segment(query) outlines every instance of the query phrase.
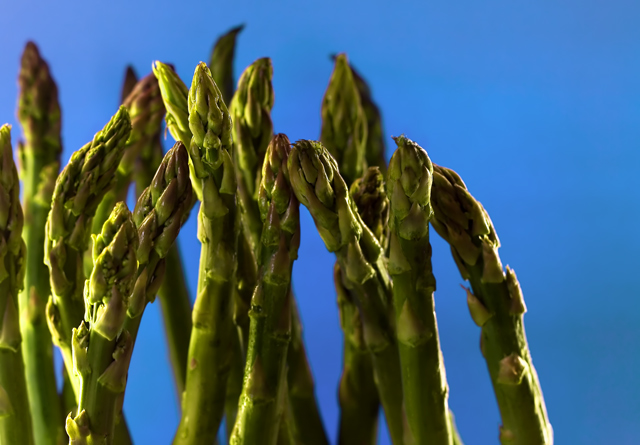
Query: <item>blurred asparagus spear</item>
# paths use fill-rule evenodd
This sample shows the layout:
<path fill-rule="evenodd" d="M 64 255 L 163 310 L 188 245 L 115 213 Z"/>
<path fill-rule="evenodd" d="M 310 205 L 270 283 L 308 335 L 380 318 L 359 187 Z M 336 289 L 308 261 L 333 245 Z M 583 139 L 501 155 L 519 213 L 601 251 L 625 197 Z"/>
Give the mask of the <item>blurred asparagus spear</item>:
<path fill-rule="evenodd" d="M 80 395 L 78 380 L 74 373 L 71 347 L 72 341 L 71 335 L 73 329 L 80 325 L 84 313 L 83 290 L 85 278 L 83 268 L 83 255 L 88 246 L 92 218 L 100 202 L 110 187 L 131 130 L 130 118 L 126 109 L 122 106 L 102 130 L 95 135 L 92 141 L 75 152 L 66 166 L 56 180 L 52 201 L 52 205 L 45 228 L 45 262 L 49 268 L 52 294 L 46 307 L 47 319 L 54 343 L 61 348 L 63 358 L 77 397 Z"/>
<path fill-rule="evenodd" d="M 189 127 L 193 135 L 189 149 L 192 168 L 191 177 L 195 190 L 201 193 L 202 202 L 198 216 L 198 235 L 202 244 L 197 298 L 193 311 L 193 328 L 190 340 L 185 392 L 183 398 L 181 421 L 174 439 L 174 445 L 202 444 L 214 442 L 224 411 L 226 388 L 232 354 L 231 341 L 233 334 L 232 303 L 237 265 L 237 244 L 239 225 L 236 209 L 236 182 L 234 168 L 230 153 L 232 146 L 232 124 L 230 116 L 221 94 L 205 64 L 201 63 L 196 68 L 188 98 L 189 110 Z"/>
<path fill-rule="evenodd" d="M 217 40 L 213 48 L 208 66 L 212 75 L 213 79 L 220 89 L 224 103 L 229 104 L 233 97 L 235 81 L 233 74 L 233 65 L 237 35 L 243 30 L 244 25 L 240 25 L 231 29 Z"/>
<path fill-rule="evenodd" d="M 98 236 L 94 236 L 93 256 L 94 265 L 90 278 L 85 285 L 86 320 L 73 330 L 73 347 L 74 370 L 80 381 L 80 393 L 77 415 L 67 417 L 66 428 L 70 441 L 70 445 L 80 443 L 114 445 L 114 430 L 123 394 L 126 386 L 127 374 L 133 346 L 131 335 L 124 328 L 132 289 L 136 276 L 136 252 L 139 238 L 130 212 L 124 203 L 120 202 L 114 208 Z"/>
<path fill-rule="evenodd" d="M 20 319 L 18 308 L 18 294 L 23 288 L 26 264 L 26 245 L 22 238 L 22 232 L 24 220 L 19 198 L 19 178 L 12 154 L 10 125 L 3 125 L 0 129 L 0 241 L 2 248 L 0 252 L 0 307 L 2 311 L 0 327 L 0 444 L 34 444 L 34 439 L 21 346 Z"/>
<path fill-rule="evenodd" d="M 450 445 L 453 437 L 448 417 L 447 385 L 444 365 L 440 348 L 433 294 L 436 286 L 431 265 L 431 246 L 429 242 L 429 221 L 433 213 L 430 202 L 433 166 L 427 154 L 419 145 L 403 136 L 394 139 L 398 147 L 390 161 L 387 184 L 391 208 L 389 268 L 394 284 L 393 292 L 398 340 L 403 377 L 404 405 L 408 423 L 407 442 L 412 443 L 424 443 Z"/>
<path fill-rule="evenodd" d="M 131 65 L 128 65 L 126 69 L 121 90 L 120 103 L 123 104 L 138 82 L 138 77 L 134 69 Z"/>
<path fill-rule="evenodd" d="M 505 275 L 498 253 L 499 240 L 488 214 L 479 202 L 470 194 L 461 178 L 452 170 L 434 165 L 433 187 L 431 200 L 435 216 L 431 221 L 434 228 L 450 244 L 452 253 L 463 279 L 469 280 L 471 287 L 467 292 L 467 301 L 472 319 L 481 329 L 481 350 L 486 361 L 503 422 L 500 431 L 500 441 L 506 445 L 549 445 L 553 443 L 553 432 L 548 419 L 542 392 L 527 343 L 523 320 L 526 309 L 519 283 L 513 270 L 507 267 Z"/>
<path fill-rule="evenodd" d="M 385 413 L 393 443 L 403 443 L 403 423 L 401 372 L 393 322 L 389 318 L 390 284 L 384 261 L 383 250 L 373 234 L 362 222 L 352 203 L 345 183 L 339 172 L 336 161 L 320 142 L 302 140 L 295 143 L 291 152 L 288 165 L 291 183 L 297 198 L 309 209 L 318 230 L 328 250 L 335 253 L 343 276 L 342 282 L 356 298 L 361 314 L 364 341 L 372 357 L 375 380 Z"/>
<path fill-rule="evenodd" d="M 296 259 L 300 240 L 299 205 L 291 189 L 288 179 L 287 161 L 289 148 L 286 138 L 278 138 L 275 143 L 270 144 L 263 164 L 259 195 L 261 219 L 264 223 L 258 257 L 260 276 L 252 299 L 250 315 L 251 323 L 243 390 L 240 398 L 237 418 L 230 442 L 232 444 L 276 444 L 281 420 L 286 404 L 286 374 L 287 352 L 291 336 L 291 295 L 290 288 L 293 263 Z"/>
<path fill-rule="evenodd" d="M 23 204 L 25 219 L 23 237 L 28 249 L 26 257 L 26 266 L 24 287 L 19 297 L 23 354 L 29 400 L 33 421 L 35 442 L 40 445 L 55 445 L 63 433 L 59 401 L 56 385 L 53 361 L 53 346 L 45 315 L 46 301 L 51 292 L 48 270 L 44 263 L 44 235 L 47 216 L 49 211 L 54 184 L 59 171 L 62 148 L 60 133 L 61 119 L 57 87 L 50 73 L 48 65 L 41 57 L 37 47 L 33 42 L 28 42 L 22 55 L 19 81 L 18 118 L 23 128 L 25 142 L 20 147 L 20 172 L 24 187 Z"/>

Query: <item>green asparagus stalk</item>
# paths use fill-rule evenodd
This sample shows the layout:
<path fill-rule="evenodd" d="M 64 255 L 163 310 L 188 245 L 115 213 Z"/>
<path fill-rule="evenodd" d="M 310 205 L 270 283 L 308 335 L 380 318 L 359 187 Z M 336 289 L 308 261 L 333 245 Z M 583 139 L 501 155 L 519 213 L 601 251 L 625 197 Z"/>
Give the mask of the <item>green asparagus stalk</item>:
<path fill-rule="evenodd" d="M 238 197 L 241 210 L 244 232 L 250 242 L 251 247 L 255 251 L 260 243 L 261 224 L 258 206 L 258 190 L 261 182 L 260 171 L 269 143 L 273 137 L 273 126 L 270 115 L 274 102 L 274 93 L 272 85 L 273 70 L 270 58 L 262 58 L 257 60 L 244 71 L 238 83 L 238 88 L 229 108 L 233 121 L 233 136 L 235 143 L 234 158 L 238 183 Z"/>
<path fill-rule="evenodd" d="M 344 334 L 343 360 L 344 364 L 339 389 L 340 415 L 339 444 L 377 444 L 378 411 L 380 403 L 373 375 L 373 363 L 365 345 L 360 315 L 354 296 L 350 294 L 341 281 L 342 275 L 340 267 L 337 263 L 334 269 L 334 280 L 337 292 L 341 326 Z M 387 244 L 388 234 L 389 204 L 384 187 L 384 178 L 377 167 L 370 167 L 365 173 L 363 177 L 356 180 L 351 187 L 350 195 L 364 224 L 368 227 L 383 247 Z"/>
<path fill-rule="evenodd" d="M 336 160 L 346 183 L 350 184 L 362 175 L 366 165 L 365 156 L 367 140 L 367 122 L 361 102 L 359 93 L 345 54 L 338 54 L 335 61 L 335 67 L 322 103 L 321 113 L 322 117 L 321 140 L 331 154 Z"/>
<path fill-rule="evenodd" d="M 80 393 L 77 415 L 67 417 L 66 428 L 71 444 L 114 444 L 115 425 L 126 384 L 127 373 L 133 346 L 131 335 L 124 328 L 137 268 L 136 257 L 139 241 L 132 216 L 125 203 L 120 202 L 114 208 L 110 216 L 104 224 L 101 233 L 94 237 L 93 251 L 94 265 L 90 278 L 86 281 L 84 293 L 86 311 L 84 320 L 73 332 L 73 348 L 74 370 L 80 381 Z"/>
<path fill-rule="evenodd" d="M 403 381 L 404 405 L 409 427 L 406 434 L 407 443 L 452 445 L 452 434 L 448 417 L 448 391 L 444 365 L 440 348 L 433 294 L 437 286 L 431 265 L 431 246 L 429 242 L 429 222 L 433 213 L 430 202 L 431 186 L 433 178 L 433 166 L 427 154 L 418 144 L 403 136 L 394 138 L 398 148 L 393 155 L 389 166 L 387 186 L 391 204 L 389 269 L 394 282 L 393 295 Z"/>
<path fill-rule="evenodd" d="M 502 418 L 500 441 L 506 445 L 549 445 L 553 443 L 553 433 L 547 414 L 542 392 L 527 343 L 523 320 L 526 309 L 521 289 L 514 271 L 508 267 L 504 271 L 498 254 L 499 240 L 488 214 L 480 203 L 470 194 L 461 178 L 452 170 L 434 165 L 433 187 L 431 200 L 435 216 L 431 221 L 434 228 L 451 246 L 452 254 L 464 280 L 469 280 L 471 287 L 467 292 L 467 301 L 472 319 L 481 329 L 481 351 L 486 361 Z"/>
<path fill-rule="evenodd" d="M 189 147 L 192 135 L 189 125 L 189 112 L 188 99 L 189 89 L 170 66 L 157 61 L 152 64 L 153 72 L 158 81 L 162 98 L 165 106 L 166 112 L 165 117 L 167 128 L 176 141 L 181 141 L 187 147 Z M 200 200 L 200 192 L 197 192 L 198 198 Z"/>
<path fill-rule="evenodd" d="M 23 206 L 25 214 L 23 237 L 28 249 L 26 257 L 26 267 L 24 287 L 19 297 L 21 335 L 23 340 L 22 347 L 29 400 L 33 421 L 35 441 L 40 445 L 54 445 L 63 434 L 53 361 L 53 347 L 45 316 L 46 300 L 51 293 L 48 270 L 44 263 L 44 231 L 54 185 L 60 166 L 60 157 L 62 149 L 60 133 L 61 123 L 57 87 L 50 73 L 48 65 L 42 58 L 35 43 L 28 42 L 22 56 L 19 78 L 20 92 L 18 103 L 18 118 L 23 128 L 25 141 L 20 150 L 21 177 L 24 185 Z"/>
<path fill-rule="evenodd" d="M 403 443 L 403 426 L 401 372 L 393 322 L 389 317 L 390 285 L 382 248 L 371 231 L 362 222 L 349 196 L 347 187 L 338 170 L 337 162 L 320 142 L 302 140 L 295 143 L 289 158 L 288 168 L 293 189 L 299 201 L 309 209 L 320 235 L 329 251 L 336 253 L 345 286 L 354 294 L 361 313 L 364 341 L 372 357 L 375 380 L 386 417 L 392 440 L 396 443 Z"/>
<path fill-rule="evenodd" d="M 189 149 L 192 171 L 191 177 L 195 190 L 201 190 L 202 201 L 198 217 L 198 235 L 202 244 L 197 297 L 193 311 L 193 328 L 190 342 L 185 391 L 183 397 L 181 421 L 174 439 L 174 445 L 213 443 L 224 411 L 227 380 L 231 363 L 233 327 L 232 314 L 232 295 L 236 286 L 237 252 L 239 225 L 236 209 L 236 184 L 234 168 L 230 153 L 232 147 L 231 118 L 218 88 L 212 78 L 209 70 L 203 62 L 196 67 L 188 99 L 189 109 L 189 127 L 193 135 Z"/>
<path fill-rule="evenodd" d="M 45 228 L 45 262 L 49 269 L 52 294 L 46 308 L 47 319 L 54 343 L 60 347 L 67 371 L 69 372 L 76 396 L 80 395 L 77 378 L 73 375 L 72 344 L 72 330 L 81 324 L 84 312 L 83 289 L 85 278 L 83 268 L 83 254 L 88 246 L 92 218 L 100 202 L 112 184 L 112 180 L 121 158 L 131 130 L 130 118 L 126 108 L 121 107 L 102 130 L 95 135 L 92 141 L 74 153 L 66 166 L 56 180 L 52 201 L 52 205 Z"/>
<path fill-rule="evenodd" d="M 0 444 L 33 444 L 34 440 L 25 373 L 21 348 L 20 317 L 18 310 L 18 294 L 22 289 L 24 281 L 26 264 L 26 245 L 22 238 L 22 232 L 24 220 L 19 198 L 19 178 L 13 158 L 11 143 L 10 125 L 3 125 L 0 129 L 0 220 L 0 294 L 0 307 L 2 311 L 0 327 Z"/>
<path fill-rule="evenodd" d="M 133 67 L 130 64 L 126 69 L 121 90 L 120 103 L 124 103 L 126 99 L 133 90 L 138 82 L 138 78 Z"/>
<path fill-rule="evenodd" d="M 149 74 L 138 82 L 123 102 L 129 113 L 132 127 L 131 134 L 125 148 L 124 154 L 115 174 L 114 185 L 107 193 L 100 204 L 93 220 L 92 233 L 100 233 L 102 226 L 108 217 L 116 202 L 126 200 L 130 184 L 132 180 L 135 161 L 143 150 L 150 150 L 157 144 L 161 131 L 162 119 L 165 113 L 164 105 L 157 80 L 153 74 Z"/>
<path fill-rule="evenodd" d="M 286 403 L 286 374 L 287 352 L 291 337 L 291 299 L 290 286 L 292 269 L 300 243 L 299 204 L 290 187 L 286 165 L 289 151 L 289 143 L 274 143 L 269 145 L 262 170 L 262 177 L 259 192 L 260 211 L 263 227 L 258 259 L 260 275 L 253 298 L 250 312 L 251 324 L 243 389 L 239 404 L 237 419 L 231 438 L 230 444 L 276 444 L 279 430 L 279 424 L 284 412 Z"/>
<path fill-rule="evenodd" d="M 212 75 L 214 82 L 218 85 L 222 95 L 223 101 L 227 104 L 230 102 L 234 93 L 234 87 L 235 83 L 233 73 L 233 62 L 235 54 L 235 48 L 237 36 L 243 29 L 245 25 L 240 25 L 231 29 L 217 40 L 213 48 L 208 66 Z"/>

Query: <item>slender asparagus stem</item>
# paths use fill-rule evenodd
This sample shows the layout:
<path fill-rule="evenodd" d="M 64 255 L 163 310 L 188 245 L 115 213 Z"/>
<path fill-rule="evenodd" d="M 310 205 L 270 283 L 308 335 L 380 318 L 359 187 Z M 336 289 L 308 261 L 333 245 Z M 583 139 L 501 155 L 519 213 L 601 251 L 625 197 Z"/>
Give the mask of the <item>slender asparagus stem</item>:
<path fill-rule="evenodd" d="M 419 145 L 403 136 L 394 139 L 398 147 L 390 161 L 387 184 L 391 208 L 391 238 L 389 260 L 389 268 L 394 284 L 393 292 L 398 340 L 403 381 L 404 405 L 409 427 L 406 433 L 407 443 L 452 445 L 452 434 L 448 417 L 448 392 L 444 364 L 441 353 L 435 312 L 434 293 L 436 284 L 431 265 L 431 246 L 429 242 L 429 221 L 433 213 L 430 202 L 433 166 L 427 154 Z"/>
<path fill-rule="evenodd" d="M 120 104 L 124 103 L 126 99 L 132 91 L 138 82 L 138 78 L 133 67 L 130 65 L 128 65 L 125 71 L 125 75 L 123 80 L 123 84 L 121 89 Z"/>
<path fill-rule="evenodd" d="M 0 444 L 34 444 L 34 439 L 21 346 L 20 317 L 18 310 L 18 294 L 22 289 L 24 281 L 26 264 L 26 245 L 22 238 L 22 232 L 24 220 L 19 198 L 19 179 L 12 152 L 10 126 L 5 124 L 0 129 L 0 243 L 0 305 L 1 311 L 0 322 Z"/>
<path fill-rule="evenodd" d="M 381 246 L 354 210 L 346 185 L 339 173 L 336 161 L 321 143 L 302 140 L 294 144 L 288 164 L 292 186 L 299 201 L 308 208 L 329 251 L 335 252 L 343 277 L 343 282 L 356 298 L 360 308 L 365 343 L 372 356 L 375 380 L 386 417 L 393 443 L 403 443 L 403 427 L 401 373 L 393 323 L 389 318 L 390 286 Z"/>
<path fill-rule="evenodd" d="M 124 203 L 120 202 L 114 208 L 110 216 L 104 224 L 101 233 L 94 238 L 93 252 L 94 266 L 90 277 L 85 286 L 86 319 L 73 332 L 73 348 L 74 370 L 80 381 L 80 393 L 77 416 L 67 416 L 66 428 L 71 445 L 79 443 L 110 445 L 114 443 L 115 425 L 126 384 L 127 373 L 133 345 L 129 332 L 124 329 L 129 299 L 136 276 L 136 251 L 138 247 L 138 235 L 130 212 Z"/>
<path fill-rule="evenodd" d="M 234 87 L 235 83 L 233 73 L 233 64 L 235 53 L 235 48 L 237 36 L 243 29 L 245 25 L 240 25 L 231 29 L 217 40 L 212 50 L 210 61 L 208 66 L 212 75 L 214 82 L 218 85 L 225 103 L 230 103 L 234 92 Z"/>
<path fill-rule="evenodd" d="M 165 117 L 167 128 L 176 141 L 181 141 L 187 147 L 189 147 L 192 135 L 189 124 L 188 88 L 171 67 L 156 60 L 152 66 L 154 75 L 157 78 L 166 111 Z M 202 193 L 195 188 L 199 200 Z"/>
<path fill-rule="evenodd" d="M 22 347 L 29 400 L 33 421 L 35 442 L 39 445 L 54 445 L 64 433 L 62 428 L 59 398 L 57 391 L 53 361 L 53 346 L 45 315 L 46 301 L 51 291 L 49 283 L 49 272 L 44 263 L 44 235 L 47 216 L 50 206 L 54 183 L 60 168 L 60 156 L 62 149 L 60 134 L 61 123 L 57 87 L 50 73 L 48 65 L 42 58 L 35 43 L 28 42 L 23 53 L 19 78 L 20 92 L 18 104 L 18 118 L 23 128 L 25 142 L 20 151 L 21 177 L 24 185 L 23 206 L 25 214 L 23 237 L 27 246 L 25 282 L 19 297 L 20 325 L 23 342 Z"/>
<path fill-rule="evenodd" d="M 292 269 L 300 243 L 299 204 L 292 191 L 288 180 L 287 159 L 290 145 L 284 143 L 269 144 L 262 170 L 262 177 L 259 192 L 260 210 L 263 226 L 259 256 L 260 275 L 253 298 L 250 312 L 251 324 L 243 389 L 239 403 L 237 419 L 231 438 L 230 444 L 276 444 L 279 430 L 279 424 L 285 409 L 286 393 L 286 374 L 287 352 L 291 337 L 291 298 L 290 286 Z"/>
<path fill-rule="evenodd" d="M 367 123 L 364 111 L 361 104 L 360 96 L 345 54 L 338 54 L 335 60 L 335 67 L 323 100 L 321 112 L 322 116 L 321 141 L 336 160 L 346 183 L 350 184 L 357 178 L 361 176 L 366 166 L 365 155 L 367 139 Z"/>
<path fill-rule="evenodd" d="M 162 120 L 165 110 L 157 79 L 153 74 L 149 74 L 139 81 L 125 99 L 123 103 L 130 115 L 132 130 L 121 161 L 115 173 L 114 185 L 107 193 L 100 204 L 93 219 L 92 230 L 94 234 L 100 233 L 102 226 L 108 217 L 116 202 L 126 200 L 134 169 L 135 161 L 142 151 L 149 151 L 156 145 L 160 136 Z"/>
<path fill-rule="evenodd" d="M 229 151 L 232 146 L 231 130 L 232 122 L 219 90 L 205 64 L 201 62 L 196 68 L 189 96 L 189 127 L 193 135 L 189 150 L 192 168 L 191 177 L 195 190 L 201 190 L 202 202 L 198 217 L 198 235 L 202 245 L 197 298 L 193 311 L 193 327 L 189 349 L 186 383 L 182 406 L 182 418 L 173 442 L 177 445 L 211 443 L 215 440 L 224 410 L 227 380 L 231 363 L 233 326 L 231 296 L 234 292 L 237 263 L 237 245 L 239 226 L 236 210 L 236 183 L 234 169 Z"/>
<path fill-rule="evenodd" d="M 287 355 L 288 372 L 287 377 L 288 403 L 286 409 L 284 419 L 289 432 L 295 439 L 294 443 L 302 445 L 328 445 L 328 441 L 316 399 L 314 382 L 304 345 L 303 338 L 302 326 L 295 298 L 291 289 L 292 338 Z"/>
<path fill-rule="evenodd" d="M 48 216 L 45 231 L 45 262 L 49 268 L 52 294 L 46 307 L 47 319 L 54 343 L 60 347 L 67 371 L 69 372 L 76 396 L 79 396 L 78 380 L 73 373 L 72 346 L 71 332 L 82 322 L 84 309 L 83 296 L 84 275 L 83 268 L 83 253 L 87 248 L 92 218 L 99 204 L 111 185 L 113 176 L 122 156 L 125 145 L 131 130 L 130 118 L 126 109 L 122 106 L 105 127 L 94 136 L 93 140 L 74 153 L 68 164 L 57 178 L 53 194 L 51 211 Z"/>
<path fill-rule="evenodd" d="M 513 270 L 507 267 L 505 275 L 497 250 L 500 244 L 491 220 L 482 205 L 472 197 L 461 178 L 452 170 L 434 165 L 432 201 L 435 216 L 431 221 L 434 228 L 451 246 L 452 253 L 463 278 L 471 283 L 471 290 L 467 290 L 467 301 L 472 318 L 481 329 L 481 351 L 486 361 L 503 422 L 500 431 L 500 441 L 506 445 L 549 445 L 553 443 L 553 433 L 547 414 L 542 392 L 527 343 L 523 320 L 526 309 L 519 283 Z"/>

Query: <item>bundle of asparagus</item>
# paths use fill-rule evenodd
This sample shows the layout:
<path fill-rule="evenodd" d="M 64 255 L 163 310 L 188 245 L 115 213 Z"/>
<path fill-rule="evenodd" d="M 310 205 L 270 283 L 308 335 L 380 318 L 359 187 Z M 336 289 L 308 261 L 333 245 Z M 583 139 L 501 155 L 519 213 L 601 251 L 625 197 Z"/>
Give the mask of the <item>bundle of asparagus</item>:
<path fill-rule="evenodd" d="M 13 160 L 9 125 L 0 128 L 0 260 L 0 377 L 0 444 L 132 444 L 122 408 L 130 363 L 145 307 L 159 294 L 176 387 L 181 399 L 181 420 L 172 442 L 177 445 L 213 444 L 220 439 L 232 444 L 290 444 L 323 445 L 329 443 L 318 407 L 299 316 L 292 280 L 292 271 L 300 243 L 299 203 L 307 207 L 328 250 L 336 254 L 334 278 L 343 335 L 343 370 L 337 392 L 340 408 L 339 445 L 376 444 L 381 406 L 393 444 L 461 444 L 448 403 L 448 388 L 436 321 L 429 223 L 449 244 L 463 279 L 471 282 L 466 297 L 472 319 L 481 329 L 481 346 L 501 414 L 500 441 L 506 445 L 553 444 L 553 435 L 524 331 L 525 302 L 514 271 L 501 265 L 498 238 L 488 214 L 454 171 L 433 164 L 424 149 L 403 135 L 393 138 L 397 147 L 387 166 L 380 113 L 367 84 L 342 53 L 334 57 L 335 67 L 322 103 L 320 141 L 300 140 L 291 145 L 286 135 L 274 133 L 271 111 L 274 104 L 272 60 L 259 58 L 242 73 L 234 92 L 233 61 L 239 26 L 220 38 L 214 47 L 209 65 L 198 64 L 189 88 L 169 65 L 154 61 L 152 73 L 138 81 L 133 69 L 127 68 L 119 110 L 88 144 L 77 150 L 60 173 L 60 114 L 56 85 L 35 44 L 28 42 L 21 62 L 18 114 L 25 138 L 18 145 L 20 175 Z M 201 247 L 198 287 L 192 308 L 176 237 L 198 201 L 198 237 Z M 58 394 L 53 364 L 53 344 L 59 348 L 64 362 L 64 388 Z M 162 156 L 162 117 L 176 144 Z M 132 213 L 124 202 L 134 181 L 137 201 Z M 223 418 L 226 422 L 227 438 L 217 439 Z M 23 205 L 19 201 L 19 180 L 23 181 Z"/>

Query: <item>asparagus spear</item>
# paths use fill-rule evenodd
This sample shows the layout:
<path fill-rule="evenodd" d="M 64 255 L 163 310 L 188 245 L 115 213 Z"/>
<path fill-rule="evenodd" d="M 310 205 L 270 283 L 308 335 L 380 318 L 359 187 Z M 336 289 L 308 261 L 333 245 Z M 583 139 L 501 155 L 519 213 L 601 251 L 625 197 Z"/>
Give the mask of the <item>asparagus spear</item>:
<path fill-rule="evenodd" d="M 114 185 L 107 193 L 100 204 L 93 220 L 92 233 L 97 234 L 108 217 L 116 202 L 126 200 L 134 169 L 135 161 L 141 152 L 150 150 L 156 145 L 161 132 L 161 124 L 165 111 L 162 98 L 157 80 L 153 74 L 149 74 L 139 81 L 128 96 L 124 99 L 123 105 L 128 110 L 131 120 L 132 130 L 121 161 L 115 174 Z"/>
<path fill-rule="evenodd" d="M 28 42 L 22 56 L 19 78 L 20 92 L 18 103 L 18 118 L 23 128 L 25 143 L 20 146 L 21 172 L 24 188 L 23 206 L 25 213 L 23 237 L 28 247 L 24 287 L 19 297 L 23 357 L 36 443 L 43 445 L 54 445 L 63 432 L 60 421 L 61 416 L 53 363 L 53 347 L 45 316 L 46 300 L 50 293 L 49 274 L 44 262 L 44 228 L 50 207 L 52 191 L 60 166 L 61 145 L 60 130 L 61 123 L 57 87 L 50 73 L 48 65 L 41 57 L 37 47 L 33 42 Z"/>
<path fill-rule="evenodd" d="M 158 81 L 162 98 L 165 106 L 166 112 L 165 117 L 167 128 L 176 141 L 180 141 L 187 147 L 189 147 L 192 135 L 189 124 L 188 88 L 171 67 L 156 60 L 152 66 L 153 72 Z"/>
<path fill-rule="evenodd" d="M 391 204 L 389 270 L 393 277 L 394 286 L 393 293 L 399 347 L 403 381 L 404 405 L 408 423 L 407 442 L 414 443 L 452 444 L 452 434 L 448 418 L 448 392 L 444 365 L 440 348 L 433 296 L 436 284 L 432 271 L 428 224 L 433 212 L 430 201 L 433 167 L 427 153 L 417 144 L 403 136 L 394 139 L 398 147 L 393 155 L 389 166 L 387 186 Z"/>
<path fill-rule="evenodd" d="M 191 178 L 195 189 L 202 192 L 202 202 L 198 216 L 198 234 L 202 244 L 197 297 L 193 311 L 193 328 L 190 340 L 185 392 L 183 397 L 181 421 L 174 439 L 174 445 L 213 443 L 223 414 L 227 381 L 232 354 L 231 345 L 233 330 L 231 296 L 235 287 L 235 275 L 237 267 L 237 244 L 239 225 L 236 210 L 236 183 L 233 164 L 229 152 L 232 148 L 231 119 L 220 92 L 205 64 L 200 62 L 195 71 L 189 95 L 189 127 L 193 135 L 189 150 L 192 168 Z"/>
<path fill-rule="evenodd" d="M 126 99 L 132 91 L 138 82 L 138 78 L 133 67 L 130 65 L 128 65 L 125 71 L 125 76 L 123 80 L 123 84 L 121 89 L 120 104 L 124 103 Z"/>
<path fill-rule="evenodd" d="M 336 160 L 346 183 L 350 184 L 357 178 L 361 176 L 366 166 L 365 155 L 367 140 L 367 122 L 361 102 L 359 93 L 345 54 L 338 54 L 335 60 L 335 67 L 323 100 L 321 111 L 322 117 L 321 140 L 331 154 Z"/>
<path fill-rule="evenodd" d="M 235 48 L 237 36 L 243 29 L 245 25 L 240 25 L 231 29 L 217 40 L 213 48 L 208 66 L 215 82 L 219 87 L 224 102 L 228 104 L 231 100 L 234 92 L 233 61 L 235 54 Z"/>
<path fill-rule="evenodd" d="M 263 224 L 259 257 L 260 276 L 253 296 L 250 313 L 251 325 L 243 389 L 239 404 L 237 419 L 231 438 L 230 444 L 276 444 L 279 430 L 279 423 L 284 410 L 286 398 L 286 358 L 291 336 L 291 313 L 290 286 L 292 269 L 300 243 L 299 204 L 290 187 L 286 165 L 289 151 L 289 143 L 274 143 L 269 145 L 264 161 L 259 192 L 260 213 Z"/>
<path fill-rule="evenodd" d="M 130 361 L 133 345 L 131 336 L 124 327 L 137 267 L 136 256 L 139 240 L 132 216 L 125 203 L 120 202 L 114 208 L 110 216 L 104 224 L 101 233 L 94 237 L 93 253 L 94 265 L 90 278 L 86 281 L 84 293 L 86 311 L 85 318 L 78 327 L 73 329 L 73 350 L 74 370 L 80 381 L 80 393 L 77 416 L 67 416 L 66 429 L 70 439 L 70 445 L 80 443 L 109 445 L 114 443 L 114 432 L 116 420 L 126 384 L 128 366 Z"/>
<path fill-rule="evenodd" d="M 83 270 L 83 252 L 87 249 L 92 217 L 102 199 L 111 186 L 114 173 L 118 166 L 131 130 L 130 118 L 126 108 L 121 107 L 102 130 L 95 135 L 92 141 L 75 152 L 66 166 L 56 180 L 51 207 L 45 229 L 45 262 L 49 269 L 52 294 L 48 301 L 46 310 L 48 323 L 54 343 L 60 347 L 67 371 L 69 372 L 76 396 L 79 396 L 78 379 L 73 376 L 71 331 L 82 322 L 84 306 L 82 292 L 85 278 Z"/>
<path fill-rule="evenodd" d="M 548 419 L 542 392 L 527 344 L 523 318 L 526 309 L 518 280 L 513 270 L 507 267 L 505 275 L 497 250 L 500 244 L 492 222 L 482 205 L 470 194 L 461 178 L 452 170 L 434 165 L 432 200 L 434 217 L 431 221 L 434 228 L 451 246 L 452 254 L 464 280 L 469 280 L 471 287 L 467 292 L 467 301 L 472 318 L 481 329 L 481 351 L 485 358 L 500 410 L 503 424 L 500 429 L 500 439 L 503 444 L 517 445 L 542 444 L 549 445 L 553 443 L 553 432 Z"/>
<path fill-rule="evenodd" d="M 34 444 L 34 439 L 21 346 L 20 317 L 18 310 L 18 294 L 23 288 L 26 264 L 26 246 L 22 238 L 22 232 L 24 220 L 19 199 L 19 179 L 11 148 L 11 126 L 7 124 L 0 127 L 0 211 L 0 306 L 2 310 L 0 328 L 0 444 Z"/>
<path fill-rule="evenodd" d="M 392 439 L 396 443 L 403 443 L 403 427 L 401 373 L 393 323 L 388 317 L 390 294 L 390 286 L 381 246 L 354 210 L 346 185 L 338 170 L 336 161 L 320 142 L 302 140 L 295 143 L 289 158 L 288 168 L 293 189 L 299 201 L 308 208 L 328 251 L 335 252 L 343 277 L 343 282 L 353 294 L 361 311 L 364 341 L 372 357 L 375 379 Z"/>

